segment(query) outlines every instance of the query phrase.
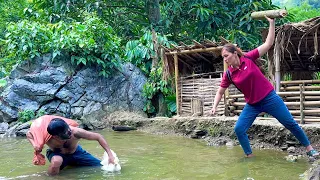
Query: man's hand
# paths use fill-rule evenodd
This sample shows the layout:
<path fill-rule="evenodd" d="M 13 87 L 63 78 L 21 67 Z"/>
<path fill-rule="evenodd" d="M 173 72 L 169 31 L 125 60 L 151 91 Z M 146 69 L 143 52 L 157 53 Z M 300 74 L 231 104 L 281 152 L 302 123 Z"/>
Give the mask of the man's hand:
<path fill-rule="evenodd" d="M 109 159 L 108 160 L 109 164 L 115 164 L 114 160 L 115 161 L 114 155 L 113 157 L 112 153 L 110 156 L 109 154 Z"/>
<path fill-rule="evenodd" d="M 107 153 L 109 158 L 109 164 L 115 164 L 114 159 L 115 161 L 115 158 L 112 153 L 110 149 L 108 144 L 102 135 L 97 133 L 87 131 L 79 128 L 74 127 L 70 127 L 74 130 L 73 131 L 75 137 L 80 139 L 81 138 L 89 140 L 95 140 L 99 142 L 99 143 Z"/>
<path fill-rule="evenodd" d="M 34 149 L 36 153 L 36 154 L 40 154 L 42 151 L 42 149 L 40 147 L 36 146 L 35 145 Z"/>

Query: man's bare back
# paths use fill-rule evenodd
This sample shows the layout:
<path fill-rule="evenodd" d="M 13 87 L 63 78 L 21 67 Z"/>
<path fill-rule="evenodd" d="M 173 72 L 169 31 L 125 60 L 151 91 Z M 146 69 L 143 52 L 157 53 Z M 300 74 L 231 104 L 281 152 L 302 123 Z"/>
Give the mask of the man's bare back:
<path fill-rule="evenodd" d="M 93 156 L 89 153 L 84 150 L 78 143 L 80 139 L 93 140 L 97 141 L 101 146 L 109 155 L 109 163 L 114 163 L 114 158 L 109 147 L 109 146 L 103 136 L 97 133 L 87 131 L 83 129 L 75 127 L 69 126 L 63 119 L 55 118 L 50 121 L 47 128 L 47 132 L 51 135 L 51 137 L 46 144 L 51 148 L 47 150 L 46 155 L 50 163 L 48 170 L 48 175 L 55 175 L 59 173 L 61 169 L 68 165 L 79 166 L 100 166 L 101 161 Z M 27 137 L 32 145 L 33 140 L 33 136 L 29 134 Z M 34 147 L 36 152 L 40 153 L 43 150 L 36 147 Z"/>

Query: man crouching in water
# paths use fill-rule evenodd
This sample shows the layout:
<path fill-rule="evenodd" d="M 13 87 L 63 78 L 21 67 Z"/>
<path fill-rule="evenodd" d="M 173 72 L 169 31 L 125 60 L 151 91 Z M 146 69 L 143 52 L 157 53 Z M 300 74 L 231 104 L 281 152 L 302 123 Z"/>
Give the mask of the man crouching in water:
<path fill-rule="evenodd" d="M 109 163 L 114 163 L 114 158 L 106 141 L 103 136 L 97 133 L 90 132 L 80 128 L 70 126 L 63 120 L 58 118 L 54 118 L 49 124 L 47 128 L 48 133 L 52 136 L 46 144 L 51 148 L 47 150 L 46 155 L 50 163 L 48 170 L 48 175 L 57 175 L 62 169 L 68 165 L 75 166 L 101 166 L 100 160 L 96 158 L 84 150 L 78 143 L 81 138 L 89 140 L 95 140 L 99 142 L 99 143 L 108 154 L 109 156 Z M 28 140 L 31 137 L 27 136 Z"/>

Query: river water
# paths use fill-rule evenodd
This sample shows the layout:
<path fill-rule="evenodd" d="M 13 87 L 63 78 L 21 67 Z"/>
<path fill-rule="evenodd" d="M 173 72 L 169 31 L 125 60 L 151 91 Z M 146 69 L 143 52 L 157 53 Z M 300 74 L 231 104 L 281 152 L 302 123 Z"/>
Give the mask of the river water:
<path fill-rule="evenodd" d="M 211 180 L 265 180 L 275 179 L 284 180 L 302 179 L 300 175 L 311 166 L 306 159 L 300 159 L 296 162 L 289 162 L 285 160 L 286 153 L 272 150 L 254 150 L 256 157 L 248 159 L 243 157 L 243 152 L 240 146 L 228 147 L 217 147 L 207 146 L 205 142 L 201 140 L 196 140 L 182 137 L 163 135 L 153 135 L 135 131 L 125 132 L 112 132 L 107 130 L 99 131 L 107 140 L 110 146 L 117 154 L 120 160 L 122 169 L 120 173 L 105 173 L 98 167 L 82 167 L 80 168 L 68 167 L 62 170 L 60 175 L 53 177 L 48 177 L 46 173 L 49 162 L 44 166 L 35 166 L 32 164 L 33 150 L 26 138 L 8 138 L 0 139 L 0 180 L 7 179 L 30 179 L 34 180 L 55 179 L 59 180 L 76 179 L 90 179 L 94 180 L 101 179 L 130 180 L 155 180 L 159 179 L 170 180 L 206 179 Z M 81 140 L 80 143 L 84 149 L 97 157 L 101 158 L 104 152 L 98 142 L 93 141 Z"/>

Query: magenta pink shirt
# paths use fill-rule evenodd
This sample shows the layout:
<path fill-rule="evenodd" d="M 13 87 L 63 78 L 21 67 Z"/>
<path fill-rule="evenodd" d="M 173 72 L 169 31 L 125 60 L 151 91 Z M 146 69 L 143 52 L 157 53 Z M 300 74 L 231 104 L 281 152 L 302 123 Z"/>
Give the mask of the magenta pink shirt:
<path fill-rule="evenodd" d="M 257 48 L 252 50 L 245 54 L 245 56 L 240 57 L 240 64 L 239 69 L 230 67 L 228 68 L 231 73 L 231 77 L 236 86 L 241 90 L 244 95 L 245 99 L 248 104 L 254 104 L 260 101 L 268 95 L 274 88 L 270 82 L 268 81 L 254 61 L 259 57 L 259 53 Z M 226 73 L 224 73 L 220 86 L 223 88 L 228 88 L 231 83 L 227 77 Z"/>

